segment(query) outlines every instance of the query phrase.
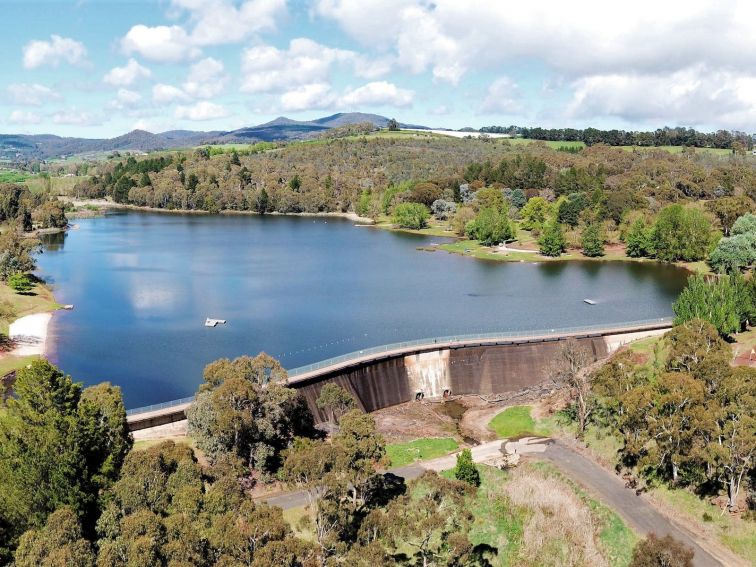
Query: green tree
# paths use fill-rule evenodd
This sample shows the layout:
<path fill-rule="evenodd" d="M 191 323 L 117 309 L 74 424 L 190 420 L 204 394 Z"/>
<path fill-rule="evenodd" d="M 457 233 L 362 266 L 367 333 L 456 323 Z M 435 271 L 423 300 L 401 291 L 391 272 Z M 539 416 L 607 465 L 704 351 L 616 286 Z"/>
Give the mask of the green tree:
<path fill-rule="evenodd" d="M 32 216 L 35 222 L 42 228 L 64 228 L 68 225 L 68 220 L 65 214 L 65 207 L 63 203 L 55 199 L 51 199 L 46 201 L 34 210 Z M 29 230 L 32 230 L 30 225 Z"/>
<path fill-rule="evenodd" d="M 566 249 L 566 241 L 562 229 L 561 224 L 556 221 L 553 221 L 545 225 L 543 233 L 538 241 L 540 253 L 546 256 L 556 257 L 561 255 Z"/>
<path fill-rule="evenodd" d="M 520 211 L 520 216 L 522 220 L 523 226 L 526 230 L 541 229 L 547 221 L 551 213 L 551 206 L 543 197 L 532 197 Z"/>
<path fill-rule="evenodd" d="M 95 567 L 95 554 L 90 542 L 84 539 L 80 522 L 74 511 L 66 507 L 62 507 L 49 516 L 45 525 L 40 529 L 33 529 L 26 532 L 21 536 L 15 555 L 14 566 L 19 567 L 37 567 L 43 565 L 49 567 Z"/>
<path fill-rule="evenodd" d="M 756 215 L 752 213 L 747 213 L 736 220 L 732 227 L 731 232 L 733 236 L 750 233 L 756 233 Z"/>
<path fill-rule="evenodd" d="M 739 217 L 750 213 L 754 206 L 754 202 L 748 196 L 739 196 L 737 197 L 726 197 L 709 201 L 706 204 L 707 209 L 715 215 L 720 222 L 724 235 L 729 237 L 733 225 Z"/>
<path fill-rule="evenodd" d="M 643 218 L 638 218 L 633 223 L 625 236 L 626 252 L 627 256 L 634 258 L 649 256 L 653 254 L 652 239 L 651 231 Z"/>
<path fill-rule="evenodd" d="M 702 319 L 711 323 L 721 335 L 725 336 L 739 331 L 752 316 L 754 308 L 751 295 L 741 276 L 737 274 L 719 279 L 707 279 L 699 273 L 688 279 L 686 287 L 673 305 L 676 325 L 695 319 Z"/>
<path fill-rule="evenodd" d="M 743 234 L 739 234 L 729 237 L 723 237 L 718 243 L 716 247 L 711 253 L 708 260 L 709 265 L 716 271 L 720 273 L 733 273 L 748 269 L 752 267 L 756 264 L 756 232 L 748 232 Z"/>
<path fill-rule="evenodd" d="M 518 209 L 522 209 L 527 202 L 527 198 L 521 188 L 513 188 L 509 195 L 509 199 L 512 205 Z"/>
<path fill-rule="evenodd" d="M 657 217 L 652 238 L 654 251 L 657 258 L 664 261 L 696 261 L 707 258 L 712 241 L 712 231 L 711 224 L 702 211 L 695 208 L 687 208 L 675 203 L 661 210 Z"/>
<path fill-rule="evenodd" d="M 107 386 L 100 386 L 96 392 L 89 388 L 84 389 L 45 360 L 35 360 L 29 366 L 18 371 L 14 385 L 15 396 L 7 401 L 6 411 L 0 414 L 0 474 L 4 488 L 0 493 L 0 526 L 10 526 L 0 542 L 0 549 L 12 549 L 19 535 L 28 529 L 42 528 L 49 514 L 60 507 L 68 506 L 76 513 L 87 530 L 93 527 L 100 491 L 108 487 L 116 478 L 120 465 L 131 446 L 120 390 Z"/>
<path fill-rule="evenodd" d="M 514 238 L 514 230 L 506 214 L 494 208 L 486 208 L 481 210 L 475 218 L 467 224 L 465 233 L 468 237 L 479 241 L 486 246 L 493 246 Z"/>
<path fill-rule="evenodd" d="M 240 458 L 245 464 L 266 476 L 275 472 L 280 464 L 280 454 L 296 436 L 312 434 L 313 421 L 304 401 L 296 390 L 286 387 L 286 373 L 277 361 L 262 353 L 256 357 L 241 357 L 234 360 L 223 359 L 207 365 L 204 375 L 205 383 L 201 385 L 195 401 L 187 412 L 189 433 L 212 461 L 231 455 Z"/>
<path fill-rule="evenodd" d="M 236 150 L 237 149 L 233 148 L 231 153 L 230 160 L 231 165 L 241 166 L 239 155 Z"/>
<path fill-rule="evenodd" d="M 501 190 L 494 187 L 489 187 L 478 190 L 475 195 L 476 201 L 480 210 L 489 209 L 493 209 L 499 213 L 506 212 L 505 209 L 506 201 Z"/>
<path fill-rule="evenodd" d="M 329 416 L 329 421 L 333 424 L 338 423 L 340 417 L 348 411 L 355 407 L 355 399 L 349 392 L 339 385 L 332 383 L 327 383 L 322 388 L 316 402 L 317 407 L 327 412 Z"/>
<path fill-rule="evenodd" d="M 33 288 L 33 284 L 28 275 L 21 273 L 15 273 L 10 276 L 7 281 L 9 287 L 18 293 L 24 294 L 29 292 Z"/>
<path fill-rule="evenodd" d="M 424 205 L 420 203 L 400 203 L 395 207 L 392 222 L 401 228 L 417 229 L 421 229 L 425 227 L 430 215 L 428 208 Z"/>
<path fill-rule="evenodd" d="M 36 269 L 36 261 L 33 255 L 39 248 L 39 242 L 32 239 L 25 239 L 16 229 L 11 229 L 0 235 L 0 280 L 7 281 L 10 276 L 17 273 L 30 273 Z"/>
<path fill-rule="evenodd" d="M 602 233 L 601 226 L 595 223 L 593 224 L 586 225 L 582 233 L 582 239 L 583 255 L 590 257 L 599 257 L 604 255 L 604 239 Z"/>
<path fill-rule="evenodd" d="M 426 472 L 422 477 L 411 482 L 407 493 L 391 502 L 386 511 L 384 539 L 388 545 L 394 548 L 407 547 L 413 550 L 413 557 L 418 565 L 460 565 L 467 564 L 461 556 L 461 550 L 468 551 L 470 547 L 467 535 L 473 517 L 467 505 L 467 497 L 473 489 L 466 483 L 444 479 L 431 472 Z"/>
<path fill-rule="evenodd" d="M 557 220 L 574 228 L 578 225 L 581 213 L 588 205 L 587 201 L 583 193 L 571 193 L 565 198 L 560 198 L 557 213 Z"/>
<path fill-rule="evenodd" d="M 392 118 L 387 122 L 387 127 L 389 131 L 398 131 L 400 128 L 398 123 L 396 119 Z"/>
<path fill-rule="evenodd" d="M 270 203 L 269 197 L 267 191 L 263 187 L 259 193 L 256 200 L 255 205 L 255 211 L 260 214 L 264 214 L 269 211 Z"/>
<path fill-rule="evenodd" d="M 480 486 L 480 475 L 473 461 L 470 449 L 465 449 L 457 455 L 456 461 L 456 465 L 454 469 L 454 476 L 457 480 L 462 481 L 472 486 L 476 487 Z"/>
<path fill-rule="evenodd" d="M 291 190 L 295 192 L 299 192 L 301 188 L 302 184 L 301 177 L 300 179 L 299 175 L 295 174 L 290 180 L 288 184 L 288 185 Z"/>
<path fill-rule="evenodd" d="M 371 192 L 367 189 L 362 191 L 360 195 L 356 210 L 357 214 L 363 217 L 367 217 L 370 213 L 371 203 Z"/>

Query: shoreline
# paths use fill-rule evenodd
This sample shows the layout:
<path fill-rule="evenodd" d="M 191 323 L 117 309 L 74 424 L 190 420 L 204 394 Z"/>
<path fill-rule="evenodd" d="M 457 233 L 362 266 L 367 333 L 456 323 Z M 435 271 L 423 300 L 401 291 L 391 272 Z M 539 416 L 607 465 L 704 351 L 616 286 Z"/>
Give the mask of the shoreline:
<path fill-rule="evenodd" d="M 272 212 L 263 214 L 253 211 L 224 210 L 214 213 L 206 210 L 190 209 L 167 209 L 113 202 L 106 199 L 77 199 L 63 196 L 59 198 L 72 204 L 76 207 L 94 206 L 103 209 L 111 209 L 132 210 L 148 212 L 172 214 L 216 215 L 237 216 L 276 216 L 342 218 L 363 224 L 374 225 L 375 221 L 368 217 L 363 217 L 354 212 L 310 212 L 290 213 Z"/>
<path fill-rule="evenodd" d="M 21 357 L 36 356 L 45 356 L 47 349 L 49 325 L 53 316 L 53 312 L 45 312 L 25 316 L 16 320 L 9 325 L 8 337 L 14 344 L 13 350 L 8 353 L 11 356 Z"/>
<path fill-rule="evenodd" d="M 558 257 L 542 256 L 537 250 L 507 249 L 508 254 L 501 254 L 498 248 L 472 245 L 470 252 L 452 249 L 453 243 L 473 242 L 454 234 L 426 234 L 422 230 L 404 229 L 367 217 L 363 217 L 354 212 L 315 212 L 287 213 L 273 212 L 262 215 L 255 211 L 225 210 L 215 213 L 204 210 L 166 209 L 112 202 L 106 199 L 77 199 L 69 197 L 59 197 L 77 207 L 94 206 L 103 210 L 110 209 L 132 210 L 148 212 L 171 214 L 218 215 L 235 216 L 240 215 L 310 217 L 333 218 L 343 218 L 354 222 L 356 226 L 363 226 L 389 231 L 428 237 L 449 238 L 455 242 L 442 244 L 432 250 L 422 247 L 418 248 L 423 251 L 431 251 L 442 250 L 448 253 L 476 259 L 504 263 L 533 263 L 578 261 L 609 262 L 659 263 L 683 268 L 692 274 L 711 272 L 708 268 L 702 269 L 693 263 L 683 262 L 664 262 L 651 258 L 617 257 L 611 253 L 598 257 L 585 257 L 576 250 L 571 250 Z"/>

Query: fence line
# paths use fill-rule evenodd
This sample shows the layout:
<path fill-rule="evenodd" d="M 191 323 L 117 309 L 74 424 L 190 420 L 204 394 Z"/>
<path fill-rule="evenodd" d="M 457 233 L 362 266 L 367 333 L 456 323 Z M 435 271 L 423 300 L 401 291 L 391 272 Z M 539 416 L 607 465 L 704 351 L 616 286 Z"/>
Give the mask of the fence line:
<path fill-rule="evenodd" d="M 641 327 L 666 324 L 671 324 L 673 319 L 669 317 L 663 317 L 613 325 L 608 323 L 594 325 L 534 330 L 513 330 L 497 332 L 451 335 L 403 341 L 374 347 L 370 347 L 333 357 L 314 363 L 294 368 L 287 371 L 289 377 L 293 377 L 362 357 L 403 349 L 415 346 L 430 346 L 437 344 L 483 341 L 493 339 L 500 339 L 523 338 L 545 336 L 559 336 L 584 332 L 588 333 L 609 330 L 613 332 L 629 331 Z M 126 412 L 129 416 L 186 404 L 194 400 L 193 396 L 157 404 L 131 409 Z"/>

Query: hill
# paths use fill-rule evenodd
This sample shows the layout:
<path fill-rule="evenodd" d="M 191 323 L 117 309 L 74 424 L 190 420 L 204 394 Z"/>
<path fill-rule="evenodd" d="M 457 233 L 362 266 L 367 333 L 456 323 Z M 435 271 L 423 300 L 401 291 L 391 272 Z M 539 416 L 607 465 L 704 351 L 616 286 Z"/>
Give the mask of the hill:
<path fill-rule="evenodd" d="M 309 121 L 300 121 L 281 116 L 269 122 L 229 131 L 207 131 L 174 130 L 156 134 L 141 130 L 135 130 L 117 137 L 108 139 L 96 139 L 65 137 L 49 135 L 0 134 L 0 159 L 11 161 L 34 159 L 50 159 L 92 153 L 120 150 L 149 151 L 209 144 L 238 143 L 254 143 L 260 141 L 282 141 L 312 138 L 327 130 L 350 124 L 370 122 L 377 127 L 386 127 L 390 119 L 379 115 L 355 112 L 351 113 L 339 113 Z M 426 128 L 418 125 L 401 124 L 403 128 Z"/>

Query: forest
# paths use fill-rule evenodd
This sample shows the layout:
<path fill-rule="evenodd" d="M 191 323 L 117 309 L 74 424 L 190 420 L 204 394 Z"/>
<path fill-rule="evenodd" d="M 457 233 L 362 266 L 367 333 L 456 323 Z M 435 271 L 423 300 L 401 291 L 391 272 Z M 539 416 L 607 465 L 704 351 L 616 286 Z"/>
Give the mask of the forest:
<path fill-rule="evenodd" d="M 553 141 L 579 141 L 587 145 L 602 144 L 613 146 L 636 146 L 640 147 L 681 146 L 699 148 L 743 149 L 750 150 L 754 147 L 754 136 L 742 132 L 722 130 L 710 133 L 698 131 L 692 128 L 661 128 L 654 131 L 628 131 L 615 129 L 603 130 L 592 128 L 587 129 L 504 126 L 481 127 L 480 132 L 491 133 L 502 133 L 531 139 Z"/>
<path fill-rule="evenodd" d="M 601 144 L 575 151 L 561 151 L 541 143 L 513 144 L 506 140 L 349 136 L 252 151 L 208 147 L 140 159 L 117 159 L 99 163 L 71 191 L 76 198 L 110 198 L 118 203 L 168 210 L 239 211 L 289 213 L 351 212 L 406 229 L 419 230 L 431 225 L 445 235 L 463 237 L 489 247 L 512 241 L 545 257 L 558 257 L 572 249 L 586 257 L 603 257 L 608 246 L 616 257 L 692 262 L 710 260 L 713 271 L 748 268 L 756 256 L 756 243 L 745 219 L 731 235 L 736 219 L 753 212 L 756 195 L 756 160 L 742 151 L 723 157 L 687 148 L 677 155 L 664 151 L 630 151 Z"/>

